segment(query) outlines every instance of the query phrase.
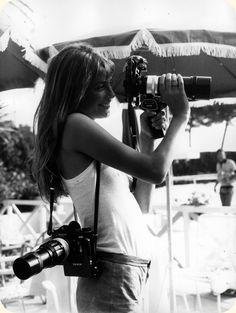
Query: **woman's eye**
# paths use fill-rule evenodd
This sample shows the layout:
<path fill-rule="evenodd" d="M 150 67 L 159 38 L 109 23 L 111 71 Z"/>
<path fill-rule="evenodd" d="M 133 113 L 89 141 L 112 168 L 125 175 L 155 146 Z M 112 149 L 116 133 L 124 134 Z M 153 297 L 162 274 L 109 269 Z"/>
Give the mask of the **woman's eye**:
<path fill-rule="evenodd" d="M 101 83 L 97 85 L 96 88 L 97 90 L 101 90 L 101 89 L 105 88 L 105 83 Z"/>
<path fill-rule="evenodd" d="M 106 88 L 110 88 L 108 87 L 112 85 L 112 80 L 107 80 L 109 81 L 102 82 L 97 84 L 96 86 L 96 90 L 99 90 L 97 91 L 102 90 Z"/>

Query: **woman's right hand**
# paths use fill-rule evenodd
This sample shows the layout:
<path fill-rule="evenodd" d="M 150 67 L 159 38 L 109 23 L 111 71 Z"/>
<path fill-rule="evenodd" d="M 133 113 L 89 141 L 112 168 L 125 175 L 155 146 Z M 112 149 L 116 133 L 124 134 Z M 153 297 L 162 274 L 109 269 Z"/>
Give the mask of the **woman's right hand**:
<path fill-rule="evenodd" d="M 173 116 L 174 117 L 184 117 L 188 118 L 189 117 L 190 109 L 189 103 L 184 89 L 184 83 L 183 78 L 179 73 L 178 75 L 169 73 L 167 74 L 163 74 L 159 79 L 159 89 L 161 96 L 161 100 L 168 105 Z"/>
<path fill-rule="evenodd" d="M 147 110 L 146 110 L 140 115 L 141 131 L 141 135 L 145 135 L 145 136 L 150 138 L 150 139 L 154 140 L 151 130 L 151 126 L 154 129 L 159 130 L 161 129 L 166 130 L 167 128 L 167 122 L 166 118 L 165 111 L 163 110 L 159 112 Z"/>

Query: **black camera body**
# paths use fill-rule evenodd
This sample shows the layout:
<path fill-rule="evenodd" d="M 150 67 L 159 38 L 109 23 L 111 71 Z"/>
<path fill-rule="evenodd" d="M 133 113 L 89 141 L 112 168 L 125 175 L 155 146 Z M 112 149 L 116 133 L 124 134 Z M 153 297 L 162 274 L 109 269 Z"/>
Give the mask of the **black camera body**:
<path fill-rule="evenodd" d="M 125 71 L 125 77 L 124 82 L 125 94 L 128 101 L 134 101 L 135 97 L 135 105 L 143 109 L 158 110 L 160 101 L 160 95 L 158 83 L 160 76 L 154 75 L 141 75 L 147 71 L 147 60 L 139 55 L 133 55 L 128 58 L 124 69 Z M 187 97 L 191 100 L 199 100 L 204 99 L 206 100 L 210 98 L 210 94 L 211 84 L 212 78 L 208 76 L 191 76 L 187 77 L 183 77 L 184 82 L 184 86 Z"/>
<path fill-rule="evenodd" d="M 96 244 L 97 236 L 91 228 L 81 228 L 79 224 L 74 221 L 69 224 L 67 233 L 66 234 L 69 245 L 69 254 L 63 264 L 64 266 L 64 270 L 65 276 L 93 277 L 97 277 L 100 272 L 96 259 Z"/>
<path fill-rule="evenodd" d="M 52 232 L 51 238 L 44 243 L 36 250 L 28 253 L 21 257 L 16 259 L 13 264 L 13 269 L 16 276 L 20 279 L 27 279 L 32 276 L 42 271 L 40 270 L 58 265 L 63 265 L 65 276 L 90 277 L 97 277 L 101 271 L 96 259 L 96 236 L 91 228 L 82 228 L 78 222 L 72 221 L 68 225 L 64 225 Z"/>
<path fill-rule="evenodd" d="M 135 107 L 145 110 L 151 110 L 159 112 L 165 108 L 166 104 L 162 102 L 159 90 L 159 83 L 158 83 L 160 76 L 152 75 L 143 75 L 143 72 L 147 72 L 147 60 L 139 55 L 131 55 L 127 60 L 126 64 L 124 68 L 125 74 L 125 78 L 123 83 L 128 104 L 129 103 L 134 103 Z M 192 76 L 188 77 L 183 77 L 184 83 L 185 92 L 189 100 L 210 99 L 210 92 L 211 82 L 212 78 L 207 76 Z M 163 130 L 152 129 L 152 134 L 154 138 L 159 138 L 164 136 Z"/>

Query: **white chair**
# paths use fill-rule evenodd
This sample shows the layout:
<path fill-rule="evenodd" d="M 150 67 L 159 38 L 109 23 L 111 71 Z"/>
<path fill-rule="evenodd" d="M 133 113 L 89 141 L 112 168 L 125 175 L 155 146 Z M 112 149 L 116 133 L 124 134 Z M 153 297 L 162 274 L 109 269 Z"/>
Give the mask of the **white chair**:
<path fill-rule="evenodd" d="M 76 296 L 76 291 L 77 277 L 69 277 L 64 275 L 63 266 L 56 266 L 51 268 L 46 269 L 41 272 L 42 278 L 42 285 L 46 292 L 47 304 L 47 308 L 48 312 L 53 313 L 73 313 L 77 311 L 75 302 Z"/>
<path fill-rule="evenodd" d="M 20 312 L 26 312 L 25 303 L 25 298 L 39 296 L 42 302 L 45 303 L 45 291 L 42 287 L 40 288 L 41 283 L 40 279 L 36 285 L 36 282 L 39 278 L 35 276 L 27 280 L 22 281 L 15 277 L 12 266 L 13 261 L 16 259 L 16 256 L 0 256 L 0 264 L 4 267 L 0 270 L 0 274 L 2 278 L 1 282 L 2 286 L 0 288 L 0 302 L 7 308 L 9 303 L 16 302 L 18 303 Z"/>
<path fill-rule="evenodd" d="M 195 312 L 203 313 L 204 311 L 202 300 L 202 296 L 206 296 L 212 294 L 212 288 L 211 279 L 207 273 L 197 272 L 192 269 L 185 269 L 187 268 L 179 269 L 174 269 L 175 292 L 176 296 L 179 296 L 183 298 L 184 305 L 187 312 L 192 313 L 193 309 L 189 303 L 189 296 L 195 297 Z M 221 306 L 221 296 L 219 292 L 218 293 L 214 292 L 217 300 L 216 307 L 217 313 L 222 313 Z"/>
<path fill-rule="evenodd" d="M 187 311 L 192 312 L 189 307 L 188 296 L 195 294 L 198 312 L 204 312 L 203 310 L 201 298 L 203 295 L 210 294 L 216 296 L 217 312 L 221 313 L 226 307 L 222 301 L 221 294 L 226 290 L 231 288 L 236 289 L 236 272 L 234 268 L 236 263 L 235 247 L 236 223 L 235 214 L 220 214 L 202 214 L 195 223 L 195 235 L 191 232 L 191 237 L 195 236 L 194 240 L 192 240 L 191 249 L 191 268 L 178 268 L 175 273 L 176 294 L 183 297 L 183 300 Z"/>
<path fill-rule="evenodd" d="M 42 284 L 45 289 L 47 293 L 47 298 L 48 298 L 52 299 L 53 307 L 52 305 L 53 310 L 50 311 L 50 313 L 57 313 L 61 312 L 58 297 L 56 287 L 52 282 L 53 281 L 48 280 L 44 280 L 42 283 Z"/>
<path fill-rule="evenodd" d="M 24 298 L 30 296 L 32 296 L 29 291 L 30 287 L 29 286 L 29 282 L 25 283 L 21 283 L 21 282 L 15 280 L 10 283 L 6 284 L 4 287 L 0 287 L 0 300 L 4 307 L 7 308 L 9 303 L 16 302 L 14 301 L 18 302 L 20 311 L 18 312 L 26 312 L 24 302 Z"/>
<path fill-rule="evenodd" d="M 8 237 L 8 240 L 4 242 L 0 241 L 0 302 L 3 306 L 7 308 L 9 304 L 13 302 L 17 302 L 19 306 L 19 312 L 26 312 L 25 305 L 25 298 L 39 296 L 42 302 L 45 303 L 45 291 L 42 287 L 41 290 L 32 290 L 32 283 L 36 278 L 31 278 L 25 281 L 22 281 L 15 276 L 12 265 L 13 265 L 14 260 L 32 249 L 31 245 L 28 241 L 24 241 L 23 237 L 19 236 L 12 241 Z M 10 220 L 8 219 L 12 216 L 7 216 L 10 217 L 6 219 L 1 219 L 1 222 L 9 221 L 8 227 L 11 232 Z M 3 235 L 2 239 L 6 238 Z M 5 224 L 4 229 L 7 228 Z"/>

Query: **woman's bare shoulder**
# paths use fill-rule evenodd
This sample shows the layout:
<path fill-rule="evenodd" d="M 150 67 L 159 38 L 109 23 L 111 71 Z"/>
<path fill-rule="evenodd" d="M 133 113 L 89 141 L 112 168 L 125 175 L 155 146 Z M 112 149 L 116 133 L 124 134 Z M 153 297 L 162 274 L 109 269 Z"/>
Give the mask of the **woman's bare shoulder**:
<path fill-rule="evenodd" d="M 70 149 L 79 151 L 84 153 L 89 152 L 88 149 L 89 147 L 93 146 L 93 149 L 96 149 L 101 142 L 106 141 L 112 140 L 111 135 L 102 127 L 94 120 L 87 116 L 83 114 L 79 113 L 74 113 L 69 115 L 66 122 L 64 127 L 62 143 L 62 147 Z"/>
<path fill-rule="evenodd" d="M 69 115 L 66 121 L 64 129 L 66 131 L 72 132 L 76 132 L 77 135 L 79 130 L 80 133 L 80 131 L 83 132 L 83 135 L 86 135 L 86 133 L 93 132 L 94 130 L 97 131 L 100 129 L 102 132 L 102 127 L 94 120 L 87 116 L 81 113 L 73 113 Z"/>
<path fill-rule="evenodd" d="M 93 122 L 93 120 L 92 120 L 87 116 L 81 113 L 73 113 L 69 115 L 68 115 L 65 126 L 77 126 L 77 127 L 82 123 L 86 123 Z"/>

